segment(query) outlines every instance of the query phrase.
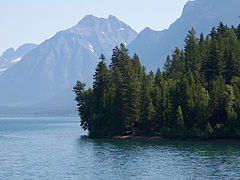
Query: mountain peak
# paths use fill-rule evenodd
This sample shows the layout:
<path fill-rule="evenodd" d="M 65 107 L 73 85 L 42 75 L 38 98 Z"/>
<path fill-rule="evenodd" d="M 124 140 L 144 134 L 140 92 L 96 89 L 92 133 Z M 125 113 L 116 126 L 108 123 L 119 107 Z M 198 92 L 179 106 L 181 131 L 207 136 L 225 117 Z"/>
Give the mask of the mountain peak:
<path fill-rule="evenodd" d="M 139 34 L 139 36 L 143 36 L 151 34 L 153 35 L 157 35 L 158 37 L 159 31 L 156 31 L 152 29 L 149 27 L 145 27 Z"/>
<path fill-rule="evenodd" d="M 10 56 L 15 53 L 15 50 L 12 48 L 11 48 L 7 49 L 7 50 L 3 52 L 2 57 L 9 56 Z"/>
<path fill-rule="evenodd" d="M 80 24 L 84 22 L 89 22 L 94 21 L 98 19 L 98 17 L 91 15 L 87 15 L 85 16 L 77 23 Z"/>
<path fill-rule="evenodd" d="M 87 23 L 92 22 L 97 20 L 101 20 L 99 19 L 104 20 L 115 21 L 119 21 L 119 19 L 112 15 L 109 15 L 108 18 L 100 18 L 90 14 L 91 15 L 87 15 L 82 18 L 78 23 L 79 24 L 87 22 L 89 22 Z"/>
<path fill-rule="evenodd" d="M 150 28 L 145 28 L 128 47 L 128 50 L 136 52 L 140 56 L 143 63 L 148 69 L 156 70 L 157 65 L 162 68 L 166 59 L 167 55 L 170 55 L 176 46 L 181 49 L 184 47 L 184 39 L 186 36 L 187 31 L 193 27 L 196 31 L 198 37 L 201 32 L 208 34 L 213 26 L 217 26 L 220 21 L 230 26 L 239 24 L 239 14 L 240 0 L 192 0 L 186 3 L 183 10 L 182 14 L 167 30 L 159 31 L 150 30 Z"/>
<path fill-rule="evenodd" d="M 121 43 L 130 44 L 135 39 L 137 34 L 131 27 L 112 16 L 105 18 L 96 17 L 92 15 L 87 15 L 76 25 L 68 29 L 59 32 L 51 38 L 42 43 L 29 53 L 21 58 L 16 57 L 10 59 L 10 62 L 15 62 L 19 61 L 18 63 L 4 72 L 0 77 L 1 89 L 0 97 L 1 101 L 0 104 L 9 105 L 27 105 L 41 102 L 52 98 L 63 93 L 66 89 L 70 89 L 78 79 L 90 86 L 92 83 L 92 78 L 97 65 L 99 56 L 103 53 L 107 58 L 111 58 L 112 49 Z M 23 91 L 17 91 L 21 85 Z"/>
<path fill-rule="evenodd" d="M 119 21 L 115 16 L 111 15 L 109 15 L 108 18 L 108 20 L 115 20 Z"/>
<path fill-rule="evenodd" d="M 84 15 L 83 21 L 85 19 L 89 20 L 90 19 L 97 19 L 97 17 L 90 14 L 85 16 Z"/>
<path fill-rule="evenodd" d="M 153 30 L 149 27 L 146 27 L 141 31 L 142 33 L 151 31 Z"/>
<path fill-rule="evenodd" d="M 60 35 L 65 34 L 73 33 L 76 34 L 83 36 L 86 38 L 91 38 L 89 37 L 95 38 L 97 34 L 104 38 L 107 33 L 111 33 L 107 35 L 113 36 L 112 37 L 112 39 L 116 39 L 116 36 L 122 36 L 120 37 L 128 36 L 130 33 L 133 38 L 133 39 L 128 39 L 126 43 L 128 44 L 128 43 L 136 37 L 137 33 L 128 25 L 116 18 L 115 16 L 111 15 L 110 14 L 108 18 L 106 18 L 97 17 L 92 15 L 88 15 L 81 19 L 78 24 L 69 29 L 59 32 Z M 121 32 L 121 35 L 118 33 Z M 115 46 L 117 45 L 116 43 Z"/>

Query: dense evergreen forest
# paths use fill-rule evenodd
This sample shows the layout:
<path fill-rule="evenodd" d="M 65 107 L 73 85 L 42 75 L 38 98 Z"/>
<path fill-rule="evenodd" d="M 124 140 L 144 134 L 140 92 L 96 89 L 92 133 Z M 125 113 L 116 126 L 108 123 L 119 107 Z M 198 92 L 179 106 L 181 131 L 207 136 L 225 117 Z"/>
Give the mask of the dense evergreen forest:
<path fill-rule="evenodd" d="M 113 49 L 113 53 L 109 67 L 106 64 L 105 56 L 101 54 L 100 61 L 95 71 L 93 88 L 84 89 L 84 84 L 78 81 L 73 89 L 76 94 L 76 99 L 83 129 L 88 130 L 90 137 L 112 137 L 118 135 L 149 136 L 159 136 L 176 139 L 184 139 L 195 138 L 199 139 L 220 138 L 240 138 L 240 24 L 237 28 L 233 27 L 228 27 L 220 23 L 217 27 L 212 29 L 209 35 L 205 36 L 202 33 L 198 39 L 193 28 L 189 31 L 185 40 L 185 45 L 183 50 L 176 48 L 171 56 L 168 55 L 163 72 L 159 68 L 155 74 L 151 71 L 146 74 L 146 68 L 140 64 L 139 58 L 136 54 L 132 57 L 129 56 L 128 51 L 123 44 Z"/>

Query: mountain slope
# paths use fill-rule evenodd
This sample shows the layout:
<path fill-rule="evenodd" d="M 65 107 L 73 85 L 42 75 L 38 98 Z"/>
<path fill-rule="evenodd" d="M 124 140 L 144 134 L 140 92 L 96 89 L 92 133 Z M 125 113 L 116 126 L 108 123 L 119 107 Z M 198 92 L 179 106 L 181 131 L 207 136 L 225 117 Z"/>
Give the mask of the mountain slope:
<path fill-rule="evenodd" d="M 19 62 L 23 57 L 37 46 L 36 44 L 31 44 L 27 43 L 19 47 L 16 51 L 12 48 L 7 49 L 2 55 L 0 58 L 0 75 L 9 68 Z"/>
<path fill-rule="evenodd" d="M 184 44 L 184 39 L 186 36 L 187 31 L 194 27 L 198 35 L 202 32 L 205 34 L 209 33 L 209 32 L 213 26 L 217 26 L 221 20 L 224 24 L 231 25 L 238 25 L 240 21 L 239 17 L 240 13 L 240 0 L 196 0 L 196 1 L 188 1 L 183 10 L 181 17 L 174 22 L 167 30 L 161 31 L 155 31 L 148 28 L 143 30 L 137 37 L 128 47 L 130 51 L 135 52 L 141 57 L 141 62 L 146 66 L 148 70 L 156 70 L 157 67 L 163 67 L 167 55 L 171 54 L 175 47 L 183 48 Z"/>
<path fill-rule="evenodd" d="M 88 15 L 81 20 L 77 25 L 69 29 L 59 32 L 54 36 L 52 38 L 45 41 L 26 55 L 23 58 L 20 62 L 8 70 L 0 76 L 0 82 L 1 86 L 0 95 L 1 103 L 2 105 L 19 106 L 29 105 L 41 102 L 52 98 L 67 89 L 72 89 L 72 87 L 77 80 L 80 80 L 90 85 L 92 81 L 92 77 L 100 55 L 103 52 L 106 56 L 110 56 L 113 48 L 123 42 L 127 44 L 134 40 L 137 34 L 131 27 L 123 23 L 113 16 L 109 16 L 108 19 L 93 17 L 95 16 Z"/>

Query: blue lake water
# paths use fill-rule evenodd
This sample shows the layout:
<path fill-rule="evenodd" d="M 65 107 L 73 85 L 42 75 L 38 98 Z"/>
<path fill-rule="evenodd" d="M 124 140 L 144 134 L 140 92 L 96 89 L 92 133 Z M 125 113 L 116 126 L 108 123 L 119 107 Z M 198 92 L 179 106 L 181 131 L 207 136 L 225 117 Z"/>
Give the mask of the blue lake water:
<path fill-rule="evenodd" d="M 99 180 L 142 179 L 146 180 L 157 179 L 175 179 L 179 180 L 184 179 L 240 179 L 240 142 L 228 142 L 224 143 L 220 142 L 142 142 L 110 140 L 93 140 L 81 138 L 81 135 L 87 134 L 79 127 L 79 118 L 0 118 L 0 179 L 68 179 Z"/>

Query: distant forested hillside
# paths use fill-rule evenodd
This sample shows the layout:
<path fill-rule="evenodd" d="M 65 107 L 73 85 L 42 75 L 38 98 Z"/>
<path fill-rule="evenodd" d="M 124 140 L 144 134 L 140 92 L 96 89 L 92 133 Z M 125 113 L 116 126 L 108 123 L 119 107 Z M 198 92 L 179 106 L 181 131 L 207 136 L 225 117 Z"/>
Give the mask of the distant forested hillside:
<path fill-rule="evenodd" d="M 207 139 L 212 138 L 240 138 L 240 24 L 237 28 L 233 27 L 228 27 L 220 23 L 217 28 L 212 28 L 211 33 L 206 36 L 202 34 L 197 38 L 194 29 L 189 31 L 185 40 L 185 45 L 183 50 L 176 48 L 173 54 L 167 57 L 163 73 L 158 69 L 155 75 L 151 70 L 147 75 L 144 67 L 140 64 L 139 58 L 136 54 L 132 57 L 128 56 L 128 51 L 123 44 L 113 50 L 110 66 L 107 67 L 104 55 L 100 56 L 100 61 L 95 71 L 93 88 L 84 91 L 84 84 L 78 81 L 74 87 L 76 95 L 76 99 L 83 129 L 88 130 L 91 137 L 111 137 L 117 135 L 150 136 L 159 136 L 176 139 L 195 138 Z"/>

